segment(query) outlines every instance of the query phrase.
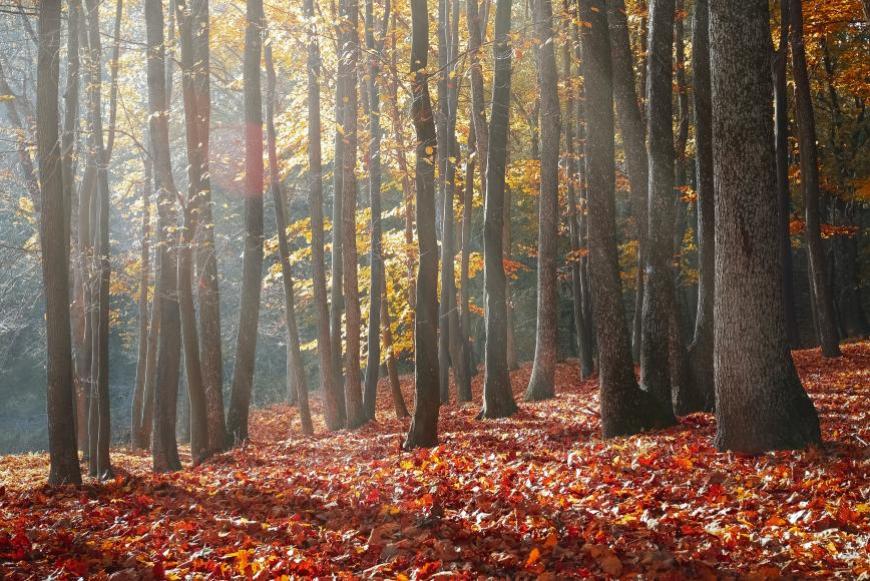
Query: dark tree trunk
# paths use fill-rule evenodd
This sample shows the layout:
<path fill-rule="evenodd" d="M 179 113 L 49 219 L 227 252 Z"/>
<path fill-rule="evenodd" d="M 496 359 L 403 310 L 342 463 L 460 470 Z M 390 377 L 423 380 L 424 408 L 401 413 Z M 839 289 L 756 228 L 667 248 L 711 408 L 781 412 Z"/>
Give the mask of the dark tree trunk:
<path fill-rule="evenodd" d="M 393 348 L 393 339 L 391 327 L 391 319 L 389 311 L 389 303 L 387 295 L 386 280 L 383 278 L 383 294 L 381 304 L 381 319 L 383 346 L 386 353 L 386 363 L 392 398 L 397 419 L 402 419 L 410 416 L 402 394 L 395 352 Z"/>
<path fill-rule="evenodd" d="M 260 299 L 263 256 L 263 130 L 260 68 L 263 22 L 262 0 L 247 0 L 244 64 L 245 154 L 245 234 L 242 289 L 239 326 L 229 410 L 227 419 L 228 445 L 236 445 L 248 440 L 248 418 L 254 375 Z"/>
<path fill-rule="evenodd" d="M 589 240 L 592 292 L 596 298 L 593 304 L 599 354 L 599 376 L 602 430 L 605 437 L 633 434 L 648 428 L 669 423 L 667 414 L 658 400 L 650 394 L 639 389 L 634 374 L 630 343 L 623 304 L 615 238 L 615 198 L 614 133 L 611 55 L 604 0 L 590 0 L 580 4 L 580 19 L 590 25 L 582 27 L 587 128 L 586 154 L 588 177 Z"/>
<path fill-rule="evenodd" d="M 76 447 L 74 399 L 69 300 L 69 238 L 57 234 L 64 232 L 65 210 L 58 114 L 60 29 L 61 0 L 46 0 L 40 4 L 37 87 L 37 148 L 39 159 L 39 175 L 42 191 L 40 234 L 43 277 L 45 292 L 47 349 L 47 406 L 50 468 L 48 484 L 81 484 L 81 478 Z"/>
<path fill-rule="evenodd" d="M 487 151 L 484 229 L 484 259 L 486 339 L 485 352 L 485 374 L 483 404 L 480 416 L 484 418 L 508 417 L 516 413 L 517 407 L 513 397 L 508 364 L 508 329 L 507 284 L 504 267 L 505 174 L 507 153 L 511 79 L 511 59 L 512 47 L 509 39 L 511 0 L 497 0 L 493 52 L 495 65 L 493 82 L 491 123 Z"/>
<path fill-rule="evenodd" d="M 715 239 L 715 374 L 717 425 L 716 446 L 721 450 L 756 453 L 774 449 L 799 448 L 820 441 L 819 423 L 813 404 L 804 391 L 789 352 L 785 334 L 781 284 L 782 264 L 776 241 L 776 182 L 773 149 L 770 60 L 772 55 L 767 0 L 754 0 L 742 3 L 710 2 L 712 85 L 714 175 L 717 189 Z"/>
<path fill-rule="evenodd" d="M 477 153 L 475 147 L 476 140 L 474 124 L 469 126 L 468 147 L 468 158 L 466 162 L 461 233 L 460 290 L 459 303 L 459 340 L 463 342 L 464 346 L 466 372 L 469 378 L 476 373 L 476 367 L 473 362 L 472 346 L 470 336 L 470 279 L 469 275 L 473 200 L 474 196 L 474 181 Z M 467 392 L 464 386 L 458 386 L 458 400 L 463 403 L 471 401 L 472 397 L 469 383 Z"/>
<path fill-rule="evenodd" d="M 181 469 L 181 464 L 178 455 L 176 439 L 176 419 L 181 347 L 181 338 L 177 286 L 177 214 L 175 206 L 178 195 L 172 176 L 168 125 L 165 66 L 164 20 L 161 0 L 145 0 L 145 11 L 148 54 L 149 129 L 154 163 L 158 213 L 157 241 L 158 253 L 158 272 L 154 299 L 161 303 L 153 307 L 159 311 L 159 332 L 154 397 L 154 419 L 152 445 L 153 470 L 157 472 L 166 472 Z"/>
<path fill-rule="evenodd" d="M 674 0 L 651 0 L 650 5 L 649 59 L 647 81 L 649 176 L 648 238 L 645 269 L 641 355 L 641 384 L 646 391 L 656 397 L 666 410 L 671 410 L 672 392 L 671 388 L 669 346 L 671 316 L 675 308 L 675 294 L 671 267 L 674 205 L 674 140 L 672 114 L 672 93 L 673 71 L 672 60 L 674 9 Z M 668 423 L 676 423 L 672 410 L 667 417 Z"/>
<path fill-rule="evenodd" d="M 335 82 L 335 108 L 336 130 L 334 138 L 332 232 L 331 263 L 331 299 L 330 320 L 333 373 L 339 394 L 339 416 L 341 420 L 341 428 L 345 427 L 347 420 L 346 402 L 344 392 L 345 377 L 342 363 L 343 343 L 341 326 L 344 301 L 342 288 L 343 282 L 343 240 L 342 233 L 343 211 L 343 173 L 345 147 L 344 120 L 346 104 L 346 75 L 338 75 Z M 343 34 L 340 26 L 336 24 L 335 35 L 337 40 L 336 51 L 341 49 Z M 334 15 L 338 24 L 338 15 Z"/>
<path fill-rule="evenodd" d="M 436 133 L 428 86 L 427 66 L 429 43 L 428 38 L 429 30 L 426 0 L 411 0 L 412 34 L 411 58 L 412 88 L 412 117 L 417 135 L 416 154 L 416 212 L 419 248 L 419 263 L 417 279 L 415 329 L 415 406 L 411 424 L 404 445 L 405 449 L 437 445 L 437 429 L 439 409 L 438 357 L 437 246 L 435 227 L 435 193 Z"/>
<path fill-rule="evenodd" d="M 709 23 L 709 0 L 696 0 L 692 41 L 695 129 L 698 257 L 699 269 L 698 299 L 693 340 L 688 353 L 693 376 L 694 390 L 681 390 L 675 393 L 675 410 L 679 415 L 695 411 L 712 411 L 714 407 L 713 356 L 713 310 L 715 267 L 715 192 L 713 180 L 712 117 L 710 86 Z"/>
<path fill-rule="evenodd" d="M 558 236 L 560 109 L 558 94 L 558 76 L 555 59 L 552 4 L 550 0 L 534 0 L 534 15 L 538 46 L 538 81 L 541 103 L 541 173 L 539 206 L 536 343 L 532 373 L 525 396 L 528 401 L 547 399 L 555 396 L 555 372 L 557 352 L 557 317 L 558 305 L 557 282 L 557 254 Z"/>
<path fill-rule="evenodd" d="M 636 281 L 635 305 L 632 328 L 633 357 L 639 357 L 642 334 L 642 312 L 644 285 L 644 265 L 648 224 L 648 186 L 649 173 L 643 117 L 639 106 L 635 85 L 635 77 L 625 4 L 624 0 L 608 0 L 608 18 L 613 66 L 613 93 L 626 162 L 631 191 L 631 200 L 638 244 L 638 273 Z"/>
<path fill-rule="evenodd" d="M 149 338 L 149 293 L 151 260 L 150 259 L 150 209 L 152 190 L 152 173 L 150 160 L 144 160 L 144 182 L 142 186 L 142 203 L 143 207 L 141 244 L 138 311 L 139 323 L 136 373 L 134 382 L 131 409 L 131 448 L 134 450 L 146 448 L 141 439 L 141 422 L 144 399 Z"/>
<path fill-rule="evenodd" d="M 820 229 L 820 182 L 817 154 L 815 121 L 804 46 L 802 5 L 800 0 L 790 0 L 790 42 L 792 50 L 793 70 L 800 156 L 801 182 L 804 196 L 806 237 L 811 281 L 811 289 L 822 351 L 824 357 L 837 357 L 841 355 L 831 290 L 828 279 L 825 255 Z"/>
<path fill-rule="evenodd" d="M 296 315 L 294 286 L 290 262 L 290 250 L 287 238 L 287 223 L 285 201 L 280 181 L 274 118 L 277 107 L 276 80 L 272 56 L 271 44 L 266 44 L 265 49 L 265 63 L 267 71 L 267 94 L 266 125 L 270 179 L 270 188 L 273 199 L 278 240 L 279 259 L 281 266 L 287 336 L 288 375 L 287 380 L 288 396 L 297 400 L 302 432 L 307 435 L 314 434 L 308 399 L 308 386 L 300 346 L 300 338 Z"/>
<path fill-rule="evenodd" d="M 482 191 L 486 192 L 486 183 L 489 136 L 489 128 L 486 117 L 483 73 L 480 58 L 480 53 L 482 42 L 482 32 L 486 27 L 486 18 L 480 17 L 478 0 L 466 0 L 466 19 L 468 27 L 468 50 L 470 61 L 471 114 L 476 142 L 475 146 L 480 174 Z"/>
<path fill-rule="evenodd" d="M 79 53 L 80 21 L 81 8 L 80 0 L 71 0 L 68 4 L 67 55 L 66 89 L 63 95 L 65 105 L 64 109 L 63 130 L 61 137 L 62 171 L 64 194 L 64 216 L 65 238 L 69 239 L 71 234 L 72 200 L 75 192 L 76 172 L 75 148 L 78 134 L 80 93 L 79 89 L 80 77 L 80 62 Z M 10 103 L 9 111 L 16 116 L 14 104 Z M 30 164 L 30 158 L 27 154 L 26 161 Z M 24 159 L 19 152 L 19 159 Z M 33 198 L 35 208 L 36 198 Z M 75 300 L 75 290 L 73 296 Z"/>

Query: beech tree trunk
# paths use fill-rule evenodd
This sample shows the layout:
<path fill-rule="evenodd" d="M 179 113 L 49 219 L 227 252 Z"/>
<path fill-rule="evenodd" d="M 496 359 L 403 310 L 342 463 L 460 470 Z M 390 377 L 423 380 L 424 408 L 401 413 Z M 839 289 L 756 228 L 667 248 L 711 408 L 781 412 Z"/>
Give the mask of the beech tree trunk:
<path fill-rule="evenodd" d="M 150 259 L 150 209 L 152 189 L 152 178 L 151 161 L 147 159 L 144 162 L 144 180 L 142 184 L 142 202 L 143 208 L 141 242 L 138 312 L 139 321 L 136 374 L 134 382 L 131 409 L 131 448 L 135 450 L 144 448 L 148 444 L 143 444 L 140 435 L 144 398 L 149 338 L 149 293 L 151 264 Z"/>
<path fill-rule="evenodd" d="M 61 2 L 57 0 L 45 0 L 40 4 L 37 82 L 37 146 L 42 199 L 40 234 L 43 280 L 45 292 L 47 355 L 47 405 L 50 469 L 48 479 L 49 485 L 68 484 L 82 484 L 76 447 L 75 418 L 69 300 L 69 238 L 57 234 L 65 232 L 64 197 L 58 111 Z"/>
<path fill-rule="evenodd" d="M 839 357 L 841 353 L 831 290 L 827 275 L 825 255 L 820 229 L 820 184 L 815 123 L 804 45 L 802 6 L 800 0 L 789 0 L 791 17 L 790 43 L 792 50 L 792 59 L 800 156 L 801 181 L 804 197 L 807 250 L 811 280 L 811 291 L 822 351 L 824 357 Z"/>
<path fill-rule="evenodd" d="M 712 72 L 713 142 L 714 176 L 716 187 L 714 338 L 716 347 L 714 355 L 717 425 L 716 448 L 755 454 L 772 449 L 799 448 L 820 441 L 819 421 L 811 400 L 803 390 L 790 354 L 785 334 L 781 284 L 782 262 L 776 240 L 776 182 L 773 147 L 771 57 L 768 4 L 766 0 L 754 0 L 742 3 L 710 2 L 710 35 Z"/>
<path fill-rule="evenodd" d="M 511 0 L 497 0 L 495 22 L 495 35 L 493 45 L 494 68 L 491 121 L 487 150 L 485 203 L 484 214 L 484 261 L 486 338 L 485 353 L 485 374 L 482 409 L 479 417 L 488 418 L 508 417 L 516 413 L 517 407 L 513 397 L 508 364 L 508 312 L 506 291 L 507 283 L 503 264 L 504 254 L 505 178 L 508 143 L 507 139 L 510 106 L 511 64 L 510 22 Z"/>
<path fill-rule="evenodd" d="M 228 445 L 237 445 L 248 440 L 248 418 L 254 375 L 262 274 L 263 252 L 263 130 L 260 70 L 263 22 L 262 0 L 247 0 L 244 63 L 243 75 L 244 79 L 245 139 L 245 234 L 242 289 L 239 326 L 229 410 L 227 419 Z"/>
<path fill-rule="evenodd" d="M 381 319 L 383 346 L 386 353 L 386 363 L 392 398 L 397 419 L 402 419 L 410 416 L 402 394 L 395 352 L 393 348 L 393 340 L 386 283 L 385 277 L 383 280 L 383 294 L 381 304 Z"/>
<path fill-rule="evenodd" d="M 674 141 L 672 111 L 672 93 L 673 71 L 672 60 L 673 40 L 674 0 L 651 0 L 650 7 L 649 57 L 647 81 L 649 175 L 648 242 L 645 267 L 641 356 L 641 384 L 646 391 L 656 397 L 665 409 L 670 410 L 672 398 L 669 343 L 671 317 L 675 308 L 675 295 L 671 265 L 673 244 L 674 184 Z M 669 412 L 668 423 L 676 423 L 673 412 Z M 595 299 L 599 300 L 599 293 L 595 293 Z"/>
<path fill-rule="evenodd" d="M 549 399 L 555 395 L 555 373 L 557 353 L 557 318 L 558 304 L 557 281 L 557 251 L 558 239 L 560 108 L 558 93 L 558 76 L 555 57 L 552 4 L 551 0 L 534 0 L 534 16 L 538 47 L 538 83 L 541 101 L 541 174 L 539 204 L 536 341 L 532 373 L 525 396 L 526 401 Z"/>
<path fill-rule="evenodd" d="M 344 392 L 345 378 L 342 363 L 342 355 L 344 348 L 341 324 L 344 307 L 343 286 L 343 238 L 342 234 L 343 212 L 343 191 L 345 137 L 344 121 L 347 95 L 346 75 L 337 75 L 335 83 L 335 108 L 336 130 L 334 140 L 333 175 L 332 241 L 331 256 L 331 299 L 330 320 L 333 374 L 340 393 L 340 408 L 341 428 L 345 427 L 347 420 L 346 402 Z M 336 14 L 335 34 L 337 41 L 336 50 L 340 50 L 344 33 L 339 25 L 340 20 Z"/>
<path fill-rule="evenodd" d="M 413 78 L 412 93 L 412 117 L 417 137 L 416 152 L 416 212 L 419 252 L 416 298 L 415 335 L 415 406 L 411 424 L 404 445 L 405 450 L 421 447 L 431 447 L 437 444 L 437 429 L 439 409 L 438 351 L 437 246 L 435 227 L 435 168 L 437 148 L 435 126 L 428 86 L 427 66 L 429 46 L 429 30 L 426 0 L 411 0 L 412 40 L 410 59 Z"/>
<path fill-rule="evenodd" d="M 615 191 L 614 126 L 611 52 L 604 0 L 591 0 L 580 3 L 580 20 L 590 25 L 581 27 L 587 123 L 586 153 L 588 178 L 588 223 L 592 294 L 596 297 L 593 305 L 599 355 L 599 379 L 602 431 L 605 438 L 626 435 L 670 423 L 666 408 L 651 394 L 638 388 L 631 356 L 631 349 L 622 297 L 615 233 Z"/>
<path fill-rule="evenodd" d="M 172 175 L 169 139 L 165 66 L 164 21 L 162 2 L 158 0 L 145 0 L 145 10 L 148 56 L 147 78 L 148 82 L 149 127 L 157 193 L 158 219 L 157 237 L 158 257 L 158 272 L 154 299 L 161 303 L 154 308 L 159 310 L 159 331 L 154 400 L 154 419 L 152 445 L 153 468 L 156 473 L 181 469 L 176 440 L 176 422 L 181 346 L 177 276 L 177 213 L 175 205 L 178 195 Z"/>
<path fill-rule="evenodd" d="M 713 310 L 715 267 L 715 191 L 713 178 L 712 115 L 710 87 L 709 18 L 709 0 L 696 0 L 692 41 L 692 51 L 695 128 L 698 257 L 699 269 L 698 299 L 693 339 L 688 355 L 692 371 L 694 390 L 681 390 L 675 393 L 675 412 L 682 415 L 694 411 L 713 411 L 715 402 L 713 368 Z"/>
<path fill-rule="evenodd" d="M 320 102 L 320 85 L 321 63 L 319 44 L 315 22 L 315 0 L 304 0 L 304 10 L 309 22 L 308 39 L 308 120 L 309 204 L 312 234 L 311 242 L 313 286 L 317 325 L 317 345 L 322 393 L 324 398 L 324 414 L 327 428 L 333 431 L 342 428 L 346 422 L 343 393 L 335 375 L 332 355 L 333 351 L 330 333 L 325 270 L 323 196 Z"/>

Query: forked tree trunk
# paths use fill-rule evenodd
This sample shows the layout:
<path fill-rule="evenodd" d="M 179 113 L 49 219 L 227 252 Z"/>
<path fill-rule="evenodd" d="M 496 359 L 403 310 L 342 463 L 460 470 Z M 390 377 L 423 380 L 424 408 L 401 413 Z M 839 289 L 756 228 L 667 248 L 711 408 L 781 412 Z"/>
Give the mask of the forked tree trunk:
<path fill-rule="evenodd" d="M 811 280 L 811 294 L 816 315 L 822 354 L 826 357 L 837 357 L 841 355 L 831 290 L 827 275 L 827 268 L 820 228 L 820 183 L 815 123 L 804 45 L 802 4 L 800 0 L 789 0 L 791 21 L 790 42 L 792 50 L 793 70 L 800 156 L 801 180 L 805 210 L 805 230 Z"/>
<path fill-rule="evenodd" d="M 671 318 L 675 308 L 675 295 L 671 265 L 674 204 L 674 149 L 672 107 L 672 91 L 673 69 L 672 65 L 674 0 L 651 0 L 650 5 L 650 20 L 647 98 L 648 104 L 649 197 L 648 220 L 648 246 L 646 254 L 641 355 L 641 383 L 646 391 L 656 397 L 668 411 L 672 408 L 669 343 Z M 668 423 L 677 422 L 671 411 Z"/>
<path fill-rule="evenodd" d="M 321 143 L 320 86 L 321 62 L 319 44 L 315 22 L 315 0 L 304 0 L 304 11 L 309 20 L 308 41 L 308 120 L 309 204 L 312 234 L 311 242 L 314 301 L 317 321 L 317 345 L 321 385 L 324 401 L 324 414 L 327 428 L 334 431 L 343 427 L 345 422 L 343 393 L 334 372 L 327 297 L 325 266 L 322 164 Z"/>
<path fill-rule="evenodd" d="M 428 38 L 429 30 L 426 0 L 411 0 L 412 37 L 410 70 L 413 76 L 412 95 L 412 117 L 417 137 L 416 152 L 416 211 L 419 251 L 419 263 L 417 279 L 415 329 L 415 406 L 411 424 L 404 445 L 405 449 L 433 446 L 437 444 L 439 405 L 438 361 L 437 246 L 435 227 L 435 193 L 436 133 L 428 86 L 427 66 L 429 43 Z"/>
<path fill-rule="evenodd" d="M 484 217 L 484 268 L 486 315 L 485 377 L 482 408 L 479 417 L 488 418 L 508 417 L 516 413 L 517 407 L 513 397 L 508 364 L 508 332 L 507 283 L 504 268 L 505 175 L 508 143 L 507 139 L 510 103 L 512 48 L 510 40 L 510 24 L 511 0 L 497 0 L 493 52 L 495 65 L 493 81 L 491 122 L 487 150 L 486 187 Z"/>
<path fill-rule="evenodd" d="M 534 0 L 534 16 L 538 47 L 538 83 L 541 101 L 541 174 L 539 204 L 536 342 L 532 373 L 525 396 L 528 401 L 547 399 L 555 396 L 555 373 L 557 353 L 557 320 L 558 304 L 557 281 L 557 250 L 558 240 L 560 108 L 558 93 L 558 76 L 555 57 L 552 4 L 550 0 Z"/>
<path fill-rule="evenodd" d="M 37 85 L 37 149 L 39 157 L 39 175 L 42 188 L 42 200 L 40 234 L 43 280 L 45 291 L 47 351 L 47 404 L 50 468 L 48 484 L 81 484 L 81 478 L 76 447 L 75 420 L 69 301 L 69 238 L 57 234 L 64 232 L 64 199 L 58 113 L 61 0 L 46 0 L 40 4 Z"/>
<path fill-rule="evenodd" d="M 714 174 L 717 187 L 715 239 L 715 256 L 714 355 L 717 423 L 716 446 L 721 450 L 757 453 L 773 449 L 800 448 L 820 441 L 819 421 L 811 400 L 803 390 L 789 351 L 785 335 L 781 285 L 782 263 L 776 240 L 776 181 L 773 151 L 771 57 L 768 4 L 765 0 L 738 3 L 710 2 L 710 35 L 712 73 L 713 143 Z"/>
<path fill-rule="evenodd" d="M 158 221 L 157 237 L 158 255 L 158 272 L 155 295 L 160 304 L 155 306 L 160 316 L 158 325 L 159 331 L 154 397 L 154 418 L 152 444 L 153 468 L 155 472 L 178 471 L 181 467 L 176 444 L 176 423 L 181 344 L 177 287 L 177 214 L 175 206 L 178 194 L 172 176 L 168 125 L 165 66 L 164 20 L 161 0 L 145 0 L 145 10 L 148 56 L 149 129 L 151 141 L 151 150 L 155 160 L 155 183 L 157 191 Z"/>
<path fill-rule="evenodd" d="M 633 434 L 643 430 L 669 423 L 667 412 L 654 396 L 638 388 L 631 356 L 631 348 L 622 300 L 615 232 L 615 193 L 614 132 L 611 54 L 604 0 L 591 0 L 580 3 L 580 19 L 589 26 L 583 26 L 581 32 L 584 60 L 583 66 L 587 117 L 587 136 L 586 151 L 588 178 L 589 241 L 592 291 L 595 297 L 593 304 L 599 354 L 599 377 L 602 432 L 605 437 Z"/>
<path fill-rule="evenodd" d="M 245 234 L 240 315 L 230 403 L 227 421 L 228 445 L 237 445 L 248 440 L 248 416 L 253 385 L 260 301 L 263 254 L 263 188 L 264 184 L 262 102 L 260 73 L 263 21 L 262 0 L 247 0 L 244 63 L 245 155 Z"/>

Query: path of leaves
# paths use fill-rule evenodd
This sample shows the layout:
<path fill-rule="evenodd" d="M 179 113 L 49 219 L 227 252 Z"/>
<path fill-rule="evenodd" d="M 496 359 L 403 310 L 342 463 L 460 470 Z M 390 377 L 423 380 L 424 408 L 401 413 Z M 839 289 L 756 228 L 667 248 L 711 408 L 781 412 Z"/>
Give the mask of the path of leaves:
<path fill-rule="evenodd" d="M 46 458 L 43 454 L 0 458 L 0 578 L 102 576 L 117 580 L 161 578 L 310 576 L 336 574 L 350 577 L 401 578 L 502 576 L 539 578 L 644 576 L 668 579 L 740 577 L 768 580 L 780 576 L 869 577 L 870 568 L 870 342 L 845 346 L 843 359 L 822 362 L 817 350 L 795 353 L 796 362 L 820 412 L 825 443 L 823 449 L 751 457 L 715 452 L 710 443 L 715 428 L 712 416 L 697 414 L 683 419 L 678 427 L 652 434 L 603 442 L 598 438 L 596 383 L 579 382 L 575 363 L 559 365 L 557 400 L 525 405 L 512 420 L 475 421 L 476 406 L 443 408 L 440 447 L 411 453 L 399 451 L 407 421 L 394 420 L 385 385 L 378 422 L 355 432 L 327 434 L 321 424 L 315 438 L 300 438 L 294 409 L 280 406 L 254 413 L 251 446 L 215 458 L 203 466 L 169 475 L 150 475 L 150 458 L 116 451 L 114 459 L 122 474 L 107 484 L 90 483 L 80 489 L 45 487 Z M 520 398 L 531 370 L 525 366 L 513 375 L 514 390 Z M 411 403 L 411 377 L 402 382 Z M 475 394 L 479 396 L 481 377 L 476 377 Z"/>

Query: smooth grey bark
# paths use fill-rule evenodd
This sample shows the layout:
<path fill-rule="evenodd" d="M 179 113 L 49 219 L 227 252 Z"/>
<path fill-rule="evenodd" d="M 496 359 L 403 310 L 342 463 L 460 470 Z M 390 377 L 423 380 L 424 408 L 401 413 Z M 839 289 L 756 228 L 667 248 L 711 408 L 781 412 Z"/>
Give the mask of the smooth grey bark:
<path fill-rule="evenodd" d="M 715 229 L 714 369 L 716 389 L 717 449 L 753 453 L 786 448 L 800 448 L 820 441 L 819 421 L 812 403 L 802 387 L 786 342 L 781 281 L 782 263 L 776 240 L 776 181 L 774 155 L 771 64 L 771 46 L 767 0 L 752 0 L 744 3 L 710 2 L 711 84 L 712 88 L 714 177 L 716 190 Z"/>
<path fill-rule="evenodd" d="M 426 0 L 411 0 L 412 36 L 410 69 L 413 76 L 412 95 L 412 118 L 417 136 L 416 151 L 416 213 L 418 236 L 419 262 L 417 279 L 415 329 L 415 405 L 411 424 L 403 447 L 407 449 L 436 446 L 438 440 L 437 433 L 439 409 L 438 357 L 437 248 L 435 221 L 435 164 L 437 160 L 436 132 L 428 85 L 427 67 L 429 43 L 428 38 L 429 30 Z"/>
<path fill-rule="evenodd" d="M 588 230 L 591 274 L 590 278 L 599 355 L 599 381 L 602 430 L 604 437 L 633 434 L 643 430 L 668 424 L 667 409 L 652 395 L 638 388 L 631 356 L 631 349 L 622 297 L 615 233 L 615 192 L 614 127 L 611 54 L 604 0 L 590 0 L 580 4 L 579 18 L 590 25 L 582 27 L 583 65 L 587 119 L 586 155 L 588 178 Z"/>
<path fill-rule="evenodd" d="M 538 47 L 538 83 L 541 105 L 541 174 L 539 204 L 536 342 L 532 372 L 525 396 L 526 401 L 547 399 L 555 396 L 555 373 L 557 353 L 557 318 L 558 304 L 557 281 L 557 258 L 559 207 L 559 191 L 560 107 L 558 93 L 558 76 L 555 57 L 552 4 L 551 0 L 534 0 L 534 16 Z"/>
<path fill-rule="evenodd" d="M 69 238 L 58 234 L 65 232 L 64 224 L 65 216 L 58 108 L 60 28 L 61 0 L 45 0 L 40 4 L 37 85 L 37 146 L 42 199 L 40 234 L 43 280 L 45 291 L 47 350 L 47 405 L 50 469 L 48 479 L 50 485 L 81 483 L 76 443 L 69 300 Z"/>
<path fill-rule="evenodd" d="M 131 400 L 131 446 L 133 450 L 146 448 L 141 439 L 141 420 L 143 411 L 149 339 L 149 293 L 151 264 L 150 253 L 151 222 L 150 217 L 152 191 L 153 183 L 152 179 L 151 162 L 147 158 L 144 162 L 144 179 L 141 185 L 143 210 L 142 219 L 140 266 L 138 309 L 138 337 L 136 373 L 133 386 L 133 394 Z"/>
<path fill-rule="evenodd" d="M 801 179 L 805 211 L 805 232 L 809 261 L 812 295 L 822 353 L 826 357 L 840 357 L 839 338 L 830 285 L 828 280 L 825 253 L 820 230 L 820 182 L 815 121 L 808 74 L 804 41 L 802 5 L 800 0 L 788 0 L 790 4 L 792 65 L 794 83 L 800 157 Z"/>
<path fill-rule="evenodd" d="M 240 318 L 229 410 L 227 418 L 227 445 L 238 445 L 248 439 L 248 416 L 254 376 L 260 302 L 264 236 L 263 197 L 264 177 L 262 99 L 260 75 L 261 71 L 260 63 L 264 22 L 262 0 L 247 0 L 244 63 L 243 67 L 245 131 L 245 229 L 241 303 L 239 313 Z"/>

